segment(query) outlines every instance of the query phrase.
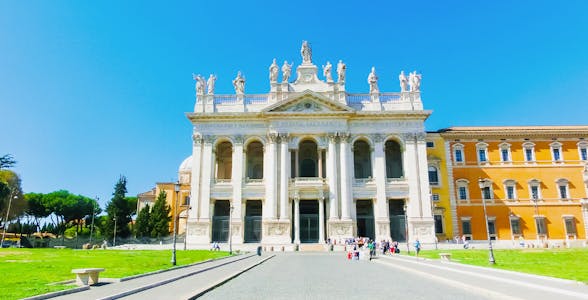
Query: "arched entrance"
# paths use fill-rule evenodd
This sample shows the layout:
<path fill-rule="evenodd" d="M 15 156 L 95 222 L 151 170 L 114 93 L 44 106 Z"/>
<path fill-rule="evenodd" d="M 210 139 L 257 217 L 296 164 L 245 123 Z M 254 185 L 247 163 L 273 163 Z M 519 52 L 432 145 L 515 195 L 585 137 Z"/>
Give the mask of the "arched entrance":
<path fill-rule="evenodd" d="M 319 204 L 317 200 L 301 200 L 300 203 L 300 243 L 317 243 L 319 240 Z"/>
<path fill-rule="evenodd" d="M 318 150 L 317 145 L 314 141 L 310 140 L 303 140 L 299 145 L 299 167 L 300 173 L 299 177 L 318 177 Z"/>
<path fill-rule="evenodd" d="M 375 239 L 375 226 L 373 210 L 373 205 L 372 200 L 357 200 L 356 207 L 357 231 L 358 237 L 367 237 L 371 239 Z"/>

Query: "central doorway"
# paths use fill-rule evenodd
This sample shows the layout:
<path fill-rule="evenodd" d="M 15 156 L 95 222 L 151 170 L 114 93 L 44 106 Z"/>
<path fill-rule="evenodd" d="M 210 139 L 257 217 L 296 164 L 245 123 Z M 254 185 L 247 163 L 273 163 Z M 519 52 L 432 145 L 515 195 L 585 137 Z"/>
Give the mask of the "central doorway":
<path fill-rule="evenodd" d="M 228 200 L 216 200 L 214 203 L 213 215 L 212 220 L 212 241 L 220 242 L 224 242 L 228 241 L 229 231 L 229 224 L 230 204 Z"/>
<path fill-rule="evenodd" d="M 257 243 L 261 241 L 262 227 L 262 204 L 261 200 L 248 200 L 246 203 L 245 228 L 244 243 Z"/>
<path fill-rule="evenodd" d="M 375 239 L 375 227 L 373 209 L 373 205 L 372 200 L 357 200 L 356 208 L 357 222 L 357 231 L 359 237 L 367 237 L 373 240 Z"/>
<path fill-rule="evenodd" d="M 304 200 L 300 202 L 300 243 L 317 243 L 319 239 L 319 206 L 317 200 Z"/>
<path fill-rule="evenodd" d="M 406 242 L 406 237 L 407 229 L 406 224 L 405 205 L 405 201 L 401 200 L 391 199 L 389 203 L 390 231 L 391 237 L 393 241 Z"/>

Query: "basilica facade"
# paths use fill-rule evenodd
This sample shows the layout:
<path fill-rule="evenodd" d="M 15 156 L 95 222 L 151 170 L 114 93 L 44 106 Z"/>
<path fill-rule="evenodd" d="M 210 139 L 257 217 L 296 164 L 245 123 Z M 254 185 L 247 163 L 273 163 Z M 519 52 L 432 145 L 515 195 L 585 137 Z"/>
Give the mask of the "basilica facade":
<path fill-rule="evenodd" d="M 295 76 L 290 80 L 293 65 L 286 62 L 280 68 L 274 60 L 269 69 L 270 92 L 266 94 L 245 94 L 245 78 L 239 73 L 233 81 L 236 94 L 220 95 L 214 93 L 215 76 L 211 75 L 207 81 L 200 75 L 196 76 L 196 99 L 194 111 L 186 114 L 193 127 L 192 155 L 181 164 L 179 179 L 183 189 L 189 189 L 189 202 L 185 213 L 186 237 L 188 245 L 200 245 L 231 240 L 234 245 L 257 244 L 283 246 L 342 240 L 356 236 L 402 241 L 419 239 L 423 243 L 434 242 L 435 233 L 428 178 L 425 121 L 431 112 L 424 109 L 420 94 L 420 75 L 415 72 L 405 76 L 403 72 L 399 75 L 400 91 L 391 93 L 380 92 L 375 68 L 368 75 L 369 94 L 347 93 L 345 86 L 345 64 L 341 61 L 334 67 L 329 63 L 323 66 L 319 79 L 319 68 L 313 63 L 311 46 L 305 42 L 300 51 L 302 62 L 295 70 Z"/>

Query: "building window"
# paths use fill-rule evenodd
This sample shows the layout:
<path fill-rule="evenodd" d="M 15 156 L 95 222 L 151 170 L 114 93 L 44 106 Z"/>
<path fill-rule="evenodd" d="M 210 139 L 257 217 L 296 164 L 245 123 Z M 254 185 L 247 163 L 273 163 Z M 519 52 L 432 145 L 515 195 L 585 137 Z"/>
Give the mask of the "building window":
<path fill-rule="evenodd" d="M 555 162 L 559 162 L 563 161 L 562 152 L 562 144 L 558 142 L 554 142 L 550 144 L 552 155 L 552 160 Z"/>
<path fill-rule="evenodd" d="M 506 199 L 510 200 L 514 200 L 517 198 L 516 195 L 516 181 L 510 179 L 504 181 L 504 185 L 506 193 Z"/>
<path fill-rule="evenodd" d="M 578 147 L 580 160 L 585 161 L 587 161 L 588 159 L 588 142 L 583 141 L 578 143 Z"/>
<path fill-rule="evenodd" d="M 440 201 L 440 197 L 439 194 L 435 194 L 437 193 L 433 194 L 432 195 L 432 201 L 436 201 L 434 202 Z"/>
<path fill-rule="evenodd" d="M 520 218 L 516 216 L 512 216 L 510 219 L 511 230 L 513 235 L 521 235 L 521 229 L 520 222 Z"/>
<path fill-rule="evenodd" d="M 496 228 L 495 224 L 496 222 L 495 218 L 489 218 L 488 221 L 488 229 L 490 236 L 490 237 L 492 240 L 496 240 L 497 237 L 496 232 Z"/>
<path fill-rule="evenodd" d="M 468 219 L 462 219 L 461 222 L 463 235 L 470 235 L 470 237 L 472 233 L 471 228 L 471 221 L 468 217 Z"/>
<path fill-rule="evenodd" d="M 569 183 L 567 179 L 565 179 L 561 178 L 563 179 L 559 179 L 555 182 L 557 183 L 558 191 L 560 199 L 569 199 L 568 186 Z"/>
<path fill-rule="evenodd" d="M 564 221 L 566 233 L 567 236 L 572 236 L 570 235 L 576 236 L 577 233 L 576 228 L 575 220 L 573 216 L 564 216 Z"/>
<path fill-rule="evenodd" d="M 537 234 L 540 235 L 547 235 L 547 231 L 546 222 L 545 218 L 541 216 L 536 216 L 535 219 Z"/>
<path fill-rule="evenodd" d="M 454 150 L 454 157 L 455 163 L 463 163 L 465 160 L 463 153 L 463 147 L 465 147 L 461 144 L 456 144 L 453 146 Z"/>
<path fill-rule="evenodd" d="M 487 153 L 488 144 L 484 143 L 478 143 L 476 145 L 478 156 L 478 162 L 481 163 L 487 163 L 488 161 L 488 151 Z"/>
<path fill-rule="evenodd" d="M 535 160 L 534 144 L 529 142 L 523 144 L 524 151 L 525 155 L 525 161 L 528 162 L 534 162 Z"/>
<path fill-rule="evenodd" d="M 457 180 L 456 183 L 458 194 L 458 199 L 461 200 L 469 200 L 468 187 L 469 182 L 468 181 L 464 179 L 459 179 L 461 180 Z"/>
<path fill-rule="evenodd" d="M 501 156 L 501 161 L 504 162 L 511 162 L 512 160 L 511 155 L 510 144 L 506 143 L 499 144 Z"/>
<path fill-rule="evenodd" d="M 486 179 L 484 182 L 484 186 L 481 190 L 481 193 L 482 199 L 486 200 L 490 200 L 493 199 L 492 183 L 491 181 Z"/>
<path fill-rule="evenodd" d="M 435 147 L 435 143 L 432 141 L 427 141 L 426 143 L 426 147 L 429 148 L 433 148 Z"/>
<path fill-rule="evenodd" d="M 530 181 L 529 182 L 530 199 L 537 200 L 541 198 L 540 183 L 540 181 L 538 180 L 534 179 Z"/>
<path fill-rule="evenodd" d="M 444 233 L 443 224 L 443 219 L 442 215 L 434 215 L 435 229 L 435 233 L 438 234 L 442 234 Z"/>
<path fill-rule="evenodd" d="M 185 196 L 183 200 L 183 205 L 190 205 L 190 196 Z"/>
<path fill-rule="evenodd" d="M 438 171 L 436 167 L 434 166 L 429 166 L 428 169 L 428 173 L 429 181 L 430 185 L 439 185 L 439 180 Z"/>

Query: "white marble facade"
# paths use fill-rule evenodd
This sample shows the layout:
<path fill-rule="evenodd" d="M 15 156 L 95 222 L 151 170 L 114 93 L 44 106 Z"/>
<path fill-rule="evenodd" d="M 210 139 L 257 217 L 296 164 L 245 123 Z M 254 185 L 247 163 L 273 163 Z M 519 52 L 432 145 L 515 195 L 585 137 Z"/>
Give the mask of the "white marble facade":
<path fill-rule="evenodd" d="M 419 88 L 395 93 L 374 92 L 363 94 L 348 93 L 345 89 L 345 66 L 340 60 L 337 66 L 337 82 L 332 79 L 330 63 L 323 67 L 324 80 L 318 79 L 318 68 L 312 61 L 312 52 L 308 43 L 304 43 L 301 52 L 303 63 L 296 68 L 296 78 L 289 82 L 291 66 L 286 61 L 281 69 L 282 81 L 278 80 L 278 67 L 275 61 L 270 65 L 270 90 L 268 94 L 246 94 L 244 78 L 240 72 L 234 81 L 236 93 L 231 95 L 217 95 L 199 86 L 194 112 L 186 115 L 193 125 L 192 155 L 184 161 L 180 170 L 180 182 L 192 185 L 187 240 L 189 245 L 203 245 L 219 239 L 226 239 L 229 215 L 233 244 L 289 245 L 303 243 L 323 243 L 328 240 L 335 241 L 359 235 L 367 235 L 378 240 L 404 237 L 404 231 L 408 230 L 410 242 L 417 238 L 424 243 L 434 241 L 434 226 L 429 195 L 424 122 L 431 112 L 423 109 Z M 393 210 L 396 224 L 389 215 Z"/>

